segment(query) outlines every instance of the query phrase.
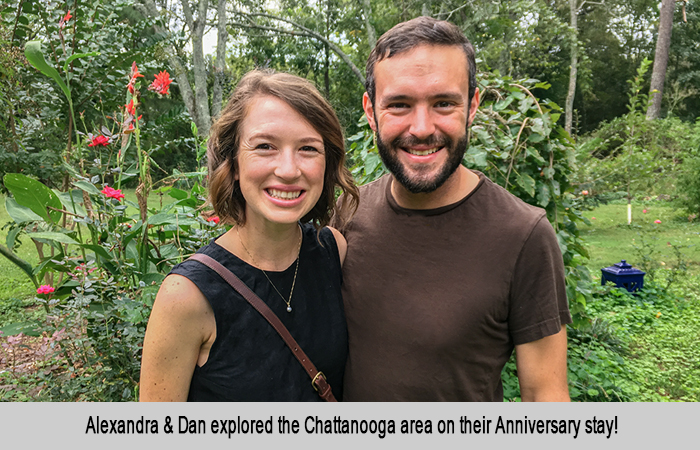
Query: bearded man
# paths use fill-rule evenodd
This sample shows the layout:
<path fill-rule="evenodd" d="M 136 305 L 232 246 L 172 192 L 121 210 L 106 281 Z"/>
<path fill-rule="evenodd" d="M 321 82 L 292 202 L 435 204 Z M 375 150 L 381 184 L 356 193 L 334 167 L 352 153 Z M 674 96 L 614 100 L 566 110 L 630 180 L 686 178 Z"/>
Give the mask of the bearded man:
<path fill-rule="evenodd" d="M 566 324 L 571 322 L 566 295 L 562 255 L 544 210 L 526 204 L 479 173 L 461 165 L 468 142 L 467 133 L 480 103 L 473 46 L 455 25 L 423 16 L 397 25 L 381 37 L 369 58 L 363 106 L 383 161 L 391 173 L 361 188 L 361 204 L 353 220 L 343 230 L 349 246 L 343 270 L 344 280 L 343 294 L 348 325 L 349 354 L 344 383 L 344 401 L 503 401 L 501 371 L 515 349 L 522 401 L 569 401 L 566 371 Z"/>

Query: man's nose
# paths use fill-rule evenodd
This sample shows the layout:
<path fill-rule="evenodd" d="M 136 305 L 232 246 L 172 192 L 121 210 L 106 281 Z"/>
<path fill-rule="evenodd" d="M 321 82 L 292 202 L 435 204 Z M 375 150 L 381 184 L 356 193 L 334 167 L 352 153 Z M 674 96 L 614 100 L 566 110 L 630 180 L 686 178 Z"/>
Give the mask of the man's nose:
<path fill-rule="evenodd" d="M 297 155 L 295 149 L 287 148 L 281 151 L 278 158 L 278 162 L 275 169 L 275 175 L 284 180 L 292 180 L 297 178 L 300 173 L 300 168 L 297 159 Z"/>
<path fill-rule="evenodd" d="M 411 118 L 411 123 L 409 131 L 412 135 L 419 139 L 425 139 L 434 134 L 435 132 L 435 125 L 429 108 L 424 106 L 416 106 Z"/>

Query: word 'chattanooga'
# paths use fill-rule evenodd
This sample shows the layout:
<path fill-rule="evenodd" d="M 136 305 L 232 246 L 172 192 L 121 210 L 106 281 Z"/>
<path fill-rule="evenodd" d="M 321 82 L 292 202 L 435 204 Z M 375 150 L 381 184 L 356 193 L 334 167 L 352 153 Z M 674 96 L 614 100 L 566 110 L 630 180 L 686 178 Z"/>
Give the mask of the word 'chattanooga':
<path fill-rule="evenodd" d="M 434 421 L 430 419 L 420 420 L 415 419 L 396 421 L 392 419 L 368 420 L 344 419 L 338 415 L 327 419 L 316 416 L 308 416 L 302 421 L 281 416 L 275 420 L 272 415 L 267 419 L 246 419 L 238 416 L 234 419 L 217 419 L 208 421 L 180 416 L 175 420 L 166 415 L 162 428 L 165 434 L 204 434 L 225 435 L 230 439 L 232 435 L 265 434 L 319 434 L 360 435 L 371 434 L 383 439 L 388 434 L 484 434 L 492 435 L 529 434 L 549 435 L 558 434 L 571 435 L 575 440 L 580 433 L 602 435 L 609 439 L 611 435 L 618 433 L 618 420 L 617 416 L 610 420 L 594 418 L 588 420 L 542 419 L 529 419 L 526 415 L 521 419 L 512 419 L 499 416 L 495 419 L 480 418 L 474 419 L 462 415 L 457 421 L 451 419 Z M 85 434 L 159 434 L 159 420 L 141 418 L 135 420 L 115 419 L 103 419 L 98 416 L 89 416 Z"/>

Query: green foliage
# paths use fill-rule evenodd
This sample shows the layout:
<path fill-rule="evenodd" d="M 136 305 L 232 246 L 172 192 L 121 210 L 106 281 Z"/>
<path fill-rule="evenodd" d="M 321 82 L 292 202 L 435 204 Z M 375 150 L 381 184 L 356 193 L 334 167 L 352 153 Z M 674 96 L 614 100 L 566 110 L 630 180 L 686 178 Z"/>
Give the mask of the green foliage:
<path fill-rule="evenodd" d="M 700 217 L 700 156 L 695 156 L 685 160 L 682 167 L 682 171 L 678 178 L 677 187 L 678 198 L 677 203 L 686 209 L 690 217 L 695 219 Z"/>
<path fill-rule="evenodd" d="M 628 107 L 628 113 L 605 124 L 581 141 L 576 152 L 576 162 L 577 168 L 574 181 L 580 190 L 586 190 L 595 198 L 618 196 L 622 192 L 633 198 L 642 196 L 684 194 L 682 190 L 676 188 L 675 181 L 680 173 L 690 173 L 691 169 L 685 169 L 685 165 L 690 156 L 695 153 L 700 145 L 700 126 L 682 121 L 673 117 L 652 121 L 646 120 L 645 116 L 647 95 L 643 94 L 641 82 L 650 63 L 646 62 L 639 67 L 637 76 L 630 82 L 631 86 Z"/>

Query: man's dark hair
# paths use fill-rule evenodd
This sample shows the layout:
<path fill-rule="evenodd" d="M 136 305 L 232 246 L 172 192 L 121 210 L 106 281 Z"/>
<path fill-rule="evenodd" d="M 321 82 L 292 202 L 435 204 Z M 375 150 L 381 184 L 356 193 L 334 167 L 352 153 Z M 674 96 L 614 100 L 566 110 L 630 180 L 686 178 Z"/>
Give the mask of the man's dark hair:
<path fill-rule="evenodd" d="M 379 61 L 410 50 L 421 45 L 461 46 L 466 56 L 468 67 L 469 90 L 468 95 L 470 103 L 475 92 L 476 86 L 476 68 L 474 48 L 462 31 L 455 25 L 446 21 L 441 21 L 430 17 L 422 16 L 396 25 L 380 37 L 375 47 L 370 54 L 366 67 L 366 90 L 373 105 L 375 100 L 375 91 L 374 66 Z"/>

